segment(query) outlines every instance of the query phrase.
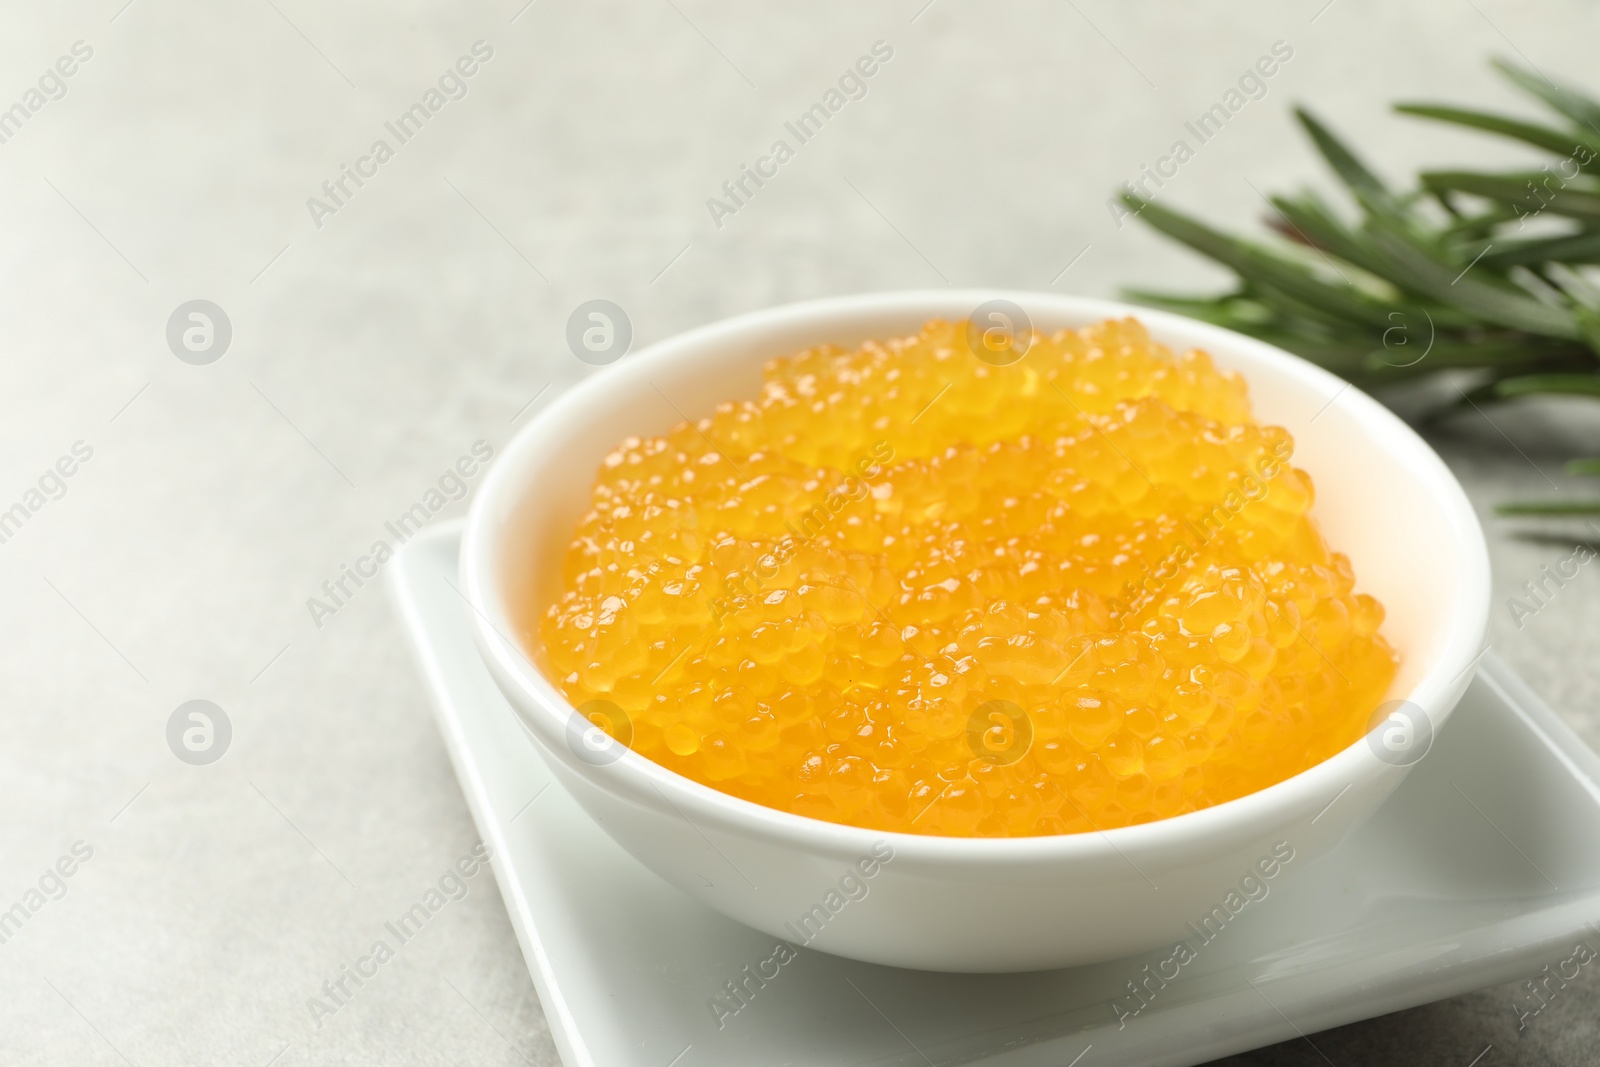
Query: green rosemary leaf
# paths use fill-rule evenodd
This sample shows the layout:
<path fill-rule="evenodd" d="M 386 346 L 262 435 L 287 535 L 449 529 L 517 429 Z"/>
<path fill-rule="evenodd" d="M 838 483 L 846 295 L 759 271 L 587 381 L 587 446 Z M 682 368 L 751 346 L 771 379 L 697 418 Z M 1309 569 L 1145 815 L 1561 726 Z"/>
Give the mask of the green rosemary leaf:
<path fill-rule="evenodd" d="M 1457 171 L 1433 171 L 1420 174 L 1424 187 L 1435 191 L 1446 190 L 1470 194 L 1506 204 L 1521 218 L 1544 212 L 1590 222 L 1600 222 L 1600 186 L 1585 178 L 1585 187 L 1574 188 L 1569 181 L 1563 188 L 1549 188 L 1550 175 L 1539 172 L 1497 174 Z"/>
<path fill-rule="evenodd" d="M 1144 200 L 1133 193 L 1123 193 L 1123 201 L 1153 227 L 1209 257 L 1232 268 L 1246 281 L 1284 293 L 1339 319 L 1381 326 L 1386 325 L 1387 308 L 1348 285 L 1337 285 L 1322 281 L 1304 266 L 1286 257 L 1219 232 L 1187 216 Z"/>
<path fill-rule="evenodd" d="M 1542 274 L 1538 275 L 1547 281 L 1558 300 L 1571 305 L 1580 329 L 1593 346 L 1596 338 L 1600 336 L 1600 289 L 1581 272 L 1562 262 L 1545 262 L 1541 267 Z M 1519 265 L 1513 271 L 1534 275 L 1533 270 Z"/>
<path fill-rule="evenodd" d="M 1269 201 L 1279 214 L 1279 218 L 1269 220 L 1269 224 L 1285 236 L 1302 242 L 1376 274 L 1380 260 L 1362 234 L 1349 228 L 1313 193 L 1307 192 L 1295 197 L 1273 196 Z"/>
<path fill-rule="evenodd" d="M 1580 131 L 1566 131 L 1480 111 L 1435 105 L 1399 104 L 1394 109 L 1400 113 L 1469 127 L 1519 140 L 1562 156 L 1573 156 L 1586 148 L 1591 164 L 1600 151 L 1600 136 Z"/>
<path fill-rule="evenodd" d="M 1443 370 L 1503 370 L 1507 360 L 1527 357 L 1524 349 L 1494 349 L 1475 343 L 1436 338 L 1430 343 L 1428 335 L 1420 333 L 1399 343 L 1392 334 L 1387 345 L 1384 338 L 1315 339 L 1298 332 L 1274 333 L 1269 330 L 1250 330 L 1245 332 L 1332 370 L 1364 387 L 1376 388 L 1433 375 Z"/>
<path fill-rule="evenodd" d="M 1418 340 L 1408 339 L 1408 345 L 1419 345 L 1426 354 L 1418 363 L 1431 371 L 1450 369 L 1492 369 L 1498 373 L 1524 371 L 1532 364 L 1544 363 L 1553 366 L 1581 366 L 1594 358 L 1588 349 L 1575 346 L 1548 346 L 1542 351 L 1521 334 L 1505 340 L 1464 339 L 1459 337 L 1437 336 L 1429 346 L 1418 330 Z M 1392 344 L 1384 352 L 1383 364 L 1391 366 L 1405 364 L 1418 357 Z"/>
<path fill-rule="evenodd" d="M 1596 353 L 1600 353 L 1600 315 L 1591 308 L 1579 303 L 1574 303 L 1572 308 L 1575 321 L 1584 340 Z"/>
<path fill-rule="evenodd" d="M 1498 238 L 1488 243 L 1490 250 L 1480 259 L 1480 264 L 1494 270 L 1500 270 L 1517 265 L 1532 265 L 1546 262 L 1585 263 L 1600 263 L 1600 231 L 1587 230 L 1576 234 L 1522 240 Z"/>
<path fill-rule="evenodd" d="M 1196 297 L 1145 290 L 1123 290 L 1126 297 L 1144 305 L 1166 309 L 1191 317 L 1237 329 L 1248 327 L 1264 326 L 1275 319 L 1275 313 L 1259 301 L 1241 291 L 1212 297 Z"/>
<path fill-rule="evenodd" d="M 1253 298 L 1263 306 L 1274 312 L 1277 319 L 1301 329 L 1333 334 L 1357 333 L 1362 336 L 1376 332 L 1376 321 L 1353 318 L 1337 308 L 1330 308 L 1319 302 L 1322 293 L 1308 292 L 1293 286 L 1286 287 L 1277 284 L 1277 280 L 1258 279 L 1252 279 L 1250 291 Z"/>
<path fill-rule="evenodd" d="M 1380 179 L 1324 124 L 1304 108 L 1295 108 L 1295 115 L 1329 165 L 1361 204 L 1369 210 L 1381 210 L 1397 215 L 1403 214 L 1394 197 Z"/>
<path fill-rule="evenodd" d="M 1122 295 L 1137 303 L 1169 310 L 1261 339 L 1365 384 L 1382 385 L 1447 369 L 1493 370 L 1502 373 L 1542 362 L 1554 366 L 1580 365 L 1591 358 L 1585 349 L 1569 346 L 1541 348 L 1521 335 L 1506 339 L 1463 339 L 1437 331 L 1419 308 L 1391 312 L 1391 326 L 1381 331 L 1358 327 L 1334 333 L 1318 323 L 1287 316 L 1257 299 L 1235 293 L 1217 297 L 1199 298 L 1140 290 L 1123 290 Z M 1494 399 L 1486 394 L 1475 399 Z"/>
<path fill-rule="evenodd" d="M 1501 74 L 1573 125 L 1565 127 L 1464 108 L 1425 104 L 1400 104 L 1398 112 L 1509 138 L 1566 158 L 1537 172 L 1498 173 L 1464 169 L 1429 171 L 1408 189 L 1391 188 L 1346 143 L 1306 108 L 1295 111 L 1304 131 L 1361 210 L 1354 224 L 1313 192 L 1269 198 L 1275 213 L 1267 225 L 1287 242 L 1275 247 L 1247 241 L 1128 193 L 1122 199 L 1157 230 L 1232 270 L 1239 282 L 1233 292 L 1210 298 L 1134 292 L 1131 298 L 1226 326 L 1318 362 L 1358 385 L 1378 387 L 1445 372 L 1466 373 L 1472 387 L 1428 417 L 1523 396 L 1567 395 L 1600 401 L 1600 286 L 1582 267 L 1600 263 L 1600 101 L 1528 68 L 1497 60 Z M 1505 514 L 1535 516 L 1600 515 L 1600 501 L 1515 501 L 1499 509 Z M 1524 232 L 1533 217 L 1576 221 L 1563 233 Z M 1600 477 L 1600 458 L 1572 460 L 1569 473 Z"/>
<path fill-rule="evenodd" d="M 1361 326 L 1353 329 L 1351 324 L 1313 309 L 1281 293 L 1255 287 L 1247 300 L 1231 301 L 1208 308 L 1185 307 L 1157 299 L 1152 301 L 1149 294 L 1129 293 L 1131 298 L 1161 306 L 1255 337 L 1302 337 L 1319 346 L 1328 341 L 1336 357 L 1351 344 L 1363 350 L 1369 345 Z M 1342 359 L 1341 365 L 1359 371 L 1360 363 L 1353 357 Z"/>
<path fill-rule="evenodd" d="M 1491 235 L 1496 227 L 1519 217 L 1515 211 L 1503 204 L 1492 202 L 1482 212 L 1469 215 L 1460 215 L 1446 227 L 1438 232 L 1441 242 L 1478 241 L 1480 248 L 1473 249 L 1473 254 L 1480 250 L 1483 239 Z M 1438 198 L 1450 198 L 1449 190 L 1429 190 L 1430 194 Z"/>
<path fill-rule="evenodd" d="M 1512 502 L 1496 506 L 1496 513 L 1507 516 L 1559 517 L 1568 516 L 1600 515 L 1600 501 L 1551 501 L 1547 502 Z"/>
<path fill-rule="evenodd" d="M 1561 373 L 1524 375 L 1500 380 L 1493 385 L 1493 395 L 1500 399 L 1539 394 L 1558 394 L 1600 396 L 1600 374 Z"/>
<path fill-rule="evenodd" d="M 1491 275 L 1472 277 L 1470 264 L 1459 267 L 1442 262 L 1433 252 L 1412 242 L 1400 228 L 1384 226 L 1384 219 L 1374 216 L 1367 223 L 1372 229 L 1374 242 L 1392 262 L 1391 277 L 1406 277 L 1410 289 L 1476 316 L 1484 322 L 1564 339 L 1580 339 L 1581 335 L 1570 311 L 1549 306 L 1519 293 L 1515 288 Z"/>
<path fill-rule="evenodd" d="M 1395 312 L 1403 312 L 1413 320 L 1424 308 L 1434 327 L 1465 328 L 1480 324 L 1482 320 L 1477 311 L 1466 311 L 1446 303 L 1426 301 L 1425 306 L 1405 296 L 1425 296 L 1414 283 L 1413 270 L 1409 263 L 1400 262 L 1372 238 L 1371 227 L 1360 230 L 1348 230 L 1312 192 L 1296 198 L 1274 198 L 1272 202 L 1287 226 L 1273 225 L 1281 233 L 1292 235 L 1356 267 L 1390 291 L 1378 296 L 1390 309 L 1391 324 Z M 1419 234 L 1416 228 L 1397 215 L 1384 213 L 1384 227 L 1446 267 L 1456 263 L 1447 250 L 1435 247 L 1436 240 Z M 1364 275 L 1341 271 L 1347 281 L 1359 288 Z M 1469 258 L 1462 258 L 1456 269 L 1470 262 Z"/>
<path fill-rule="evenodd" d="M 1550 81 L 1538 72 L 1518 66 L 1503 58 L 1491 60 L 1493 66 L 1518 87 L 1540 99 L 1556 111 L 1579 125 L 1600 134 L 1600 104 L 1575 88 Z"/>
<path fill-rule="evenodd" d="M 1227 308 L 1236 303 L 1248 299 L 1241 293 L 1232 293 L 1209 297 L 1200 297 L 1138 289 L 1125 289 L 1124 294 L 1142 304 L 1184 311 L 1197 317 Z"/>

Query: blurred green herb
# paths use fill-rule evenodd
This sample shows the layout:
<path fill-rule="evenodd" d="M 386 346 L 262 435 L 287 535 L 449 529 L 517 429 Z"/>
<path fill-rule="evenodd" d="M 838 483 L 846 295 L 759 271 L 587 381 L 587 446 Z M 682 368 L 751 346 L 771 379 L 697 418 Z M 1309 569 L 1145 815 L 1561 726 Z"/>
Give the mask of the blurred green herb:
<path fill-rule="evenodd" d="M 1534 171 L 1423 171 L 1412 190 L 1392 190 L 1320 121 L 1302 108 L 1295 111 L 1300 123 L 1356 204 L 1359 218 L 1348 222 L 1315 191 L 1271 197 L 1268 224 L 1284 241 L 1267 244 L 1236 238 L 1127 190 L 1121 200 L 1150 226 L 1234 271 L 1238 280 L 1233 291 L 1213 298 L 1131 291 L 1130 298 L 1259 337 L 1311 360 L 1364 387 L 1388 385 L 1448 371 L 1472 371 L 1476 379 L 1452 407 L 1467 407 L 1538 394 L 1564 394 L 1600 399 L 1600 285 L 1586 268 L 1600 263 L 1600 101 L 1509 62 L 1495 61 L 1496 69 L 1555 113 L 1549 125 L 1464 108 L 1419 104 L 1396 105 L 1402 114 L 1473 129 L 1531 145 L 1555 158 Z M 1499 508 L 1504 515 L 1600 515 L 1600 500 L 1513 503 Z M 1569 462 L 1568 473 L 1600 477 L 1600 458 Z"/>

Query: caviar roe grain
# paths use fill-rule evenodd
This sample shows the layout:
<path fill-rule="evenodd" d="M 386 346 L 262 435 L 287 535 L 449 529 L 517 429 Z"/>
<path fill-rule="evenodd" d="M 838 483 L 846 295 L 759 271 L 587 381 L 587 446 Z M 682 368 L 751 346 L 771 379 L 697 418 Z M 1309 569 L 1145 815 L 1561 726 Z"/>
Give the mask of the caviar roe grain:
<path fill-rule="evenodd" d="M 1195 350 L 1175 356 L 1131 318 L 1035 338 L 1024 359 L 1002 368 L 974 358 L 963 325 L 930 321 L 916 337 L 807 350 L 767 365 L 762 395 L 652 439 L 628 438 L 606 458 L 565 560 L 562 593 L 527 639 L 572 704 L 614 709 L 594 720 L 610 732 L 625 715 L 637 752 L 683 775 L 765 806 L 862 827 L 928 834 L 1006 836 L 1070 833 L 1141 823 L 1206 807 L 1259 790 L 1320 762 L 1358 739 L 1393 678 L 1397 658 L 1380 633 L 1383 606 L 1356 590 L 1350 560 L 1329 548 L 1311 517 L 1312 480 L 1287 462 L 1294 444 L 1285 430 L 1252 422 L 1245 381 Z"/>

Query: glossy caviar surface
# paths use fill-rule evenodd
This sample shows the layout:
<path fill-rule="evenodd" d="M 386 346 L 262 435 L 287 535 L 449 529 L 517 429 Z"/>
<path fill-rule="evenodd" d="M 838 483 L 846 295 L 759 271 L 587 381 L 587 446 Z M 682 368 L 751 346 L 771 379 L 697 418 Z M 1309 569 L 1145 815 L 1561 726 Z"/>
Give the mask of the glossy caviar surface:
<path fill-rule="evenodd" d="M 1245 382 L 1197 351 L 1174 355 L 1129 318 L 991 349 L 964 323 L 929 322 L 916 337 L 804 351 L 768 364 L 762 394 L 656 438 L 624 440 L 605 460 L 565 560 L 561 594 L 528 637 L 546 671 L 587 718 L 659 764 L 725 792 L 785 811 L 877 829 L 943 835 L 1043 835 L 1105 829 L 1181 814 L 1264 789 L 1355 742 L 1393 677 L 1397 658 L 1378 631 L 1385 614 L 1310 520 L 1312 481 L 1288 462 L 1294 444 L 1285 429 L 1253 423 Z"/>

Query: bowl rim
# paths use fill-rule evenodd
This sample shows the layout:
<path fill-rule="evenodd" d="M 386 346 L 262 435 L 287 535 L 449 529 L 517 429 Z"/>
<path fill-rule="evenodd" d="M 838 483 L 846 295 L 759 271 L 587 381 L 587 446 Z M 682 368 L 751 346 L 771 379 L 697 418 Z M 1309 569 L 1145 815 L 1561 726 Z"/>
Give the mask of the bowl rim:
<path fill-rule="evenodd" d="M 470 508 L 461 544 L 460 577 L 480 652 L 499 683 L 517 691 L 511 703 L 532 733 L 557 759 L 604 790 L 662 812 L 743 836 L 842 855 L 866 853 L 875 842 L 888 841 L 898 861 L 1030 864 L 1164 852 L 1210 840 L 1280 827 L 1304 807 L 1336 799 L 1354 786 L 1406 771 L 1376 759 L 1362 737 L 1329 758 L 1268 787 L 1200 810 L 1139 824 L 1076 833 L 1021 837 L 956 837 L 871 829 L 794 814 L 742 799 L 672 771 L 630 749 L 604 767 L 581 763 L 558 743 L 576 711 L 512 636 L 518 629 L 493 578 L 498 514 L 512 501 L 538 489 L 518 480 L 523 466 L 561 436 L 557 430 L 576 413 L 597 406 L 623 375 L 642 375 L 656 368 L 693 362 L 702 346 L 853 314 L 921 313 L 927 319 L 949 316 L 948 305 L 974 308 L 984 300 L 1007 299 L 1027 309 L 1048 306 L 1052 317 L 1089 322 L 1136 316 L 1155 335 L 1186 335 L 1185 345 L 1242 354 L 1278 364 L 1297 384 L 1351 406 L 1357 422 L 1428 482 L 1453 534 L 1448 549 L 1460 558 L 1458 590 L 1437 655 L 1404 698 L 1421 706 L 1437 732 L 1469 682 L 1487 628 L 1491 594 L 1488 549 L 1475 511 L 1455 476 L 1431 447 L 1409 426 L 1368 394 L 1310 362 L 1255 338 L 1177 314 L 1101 298 L 1014 289 L 887 290 L 809 300 L 750 311 L 674 334 L 584 379 L 530 419 L 497 455 Z"/>

